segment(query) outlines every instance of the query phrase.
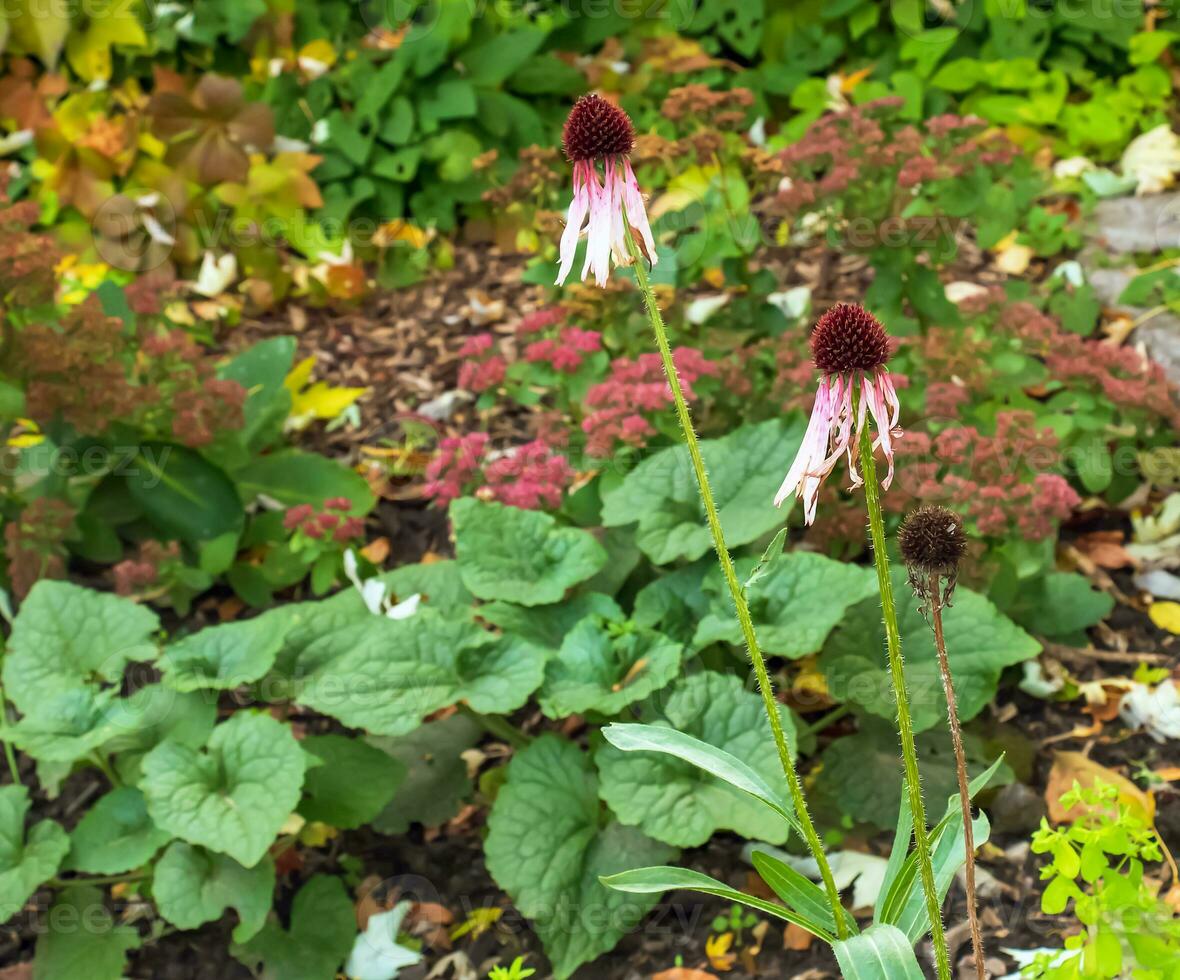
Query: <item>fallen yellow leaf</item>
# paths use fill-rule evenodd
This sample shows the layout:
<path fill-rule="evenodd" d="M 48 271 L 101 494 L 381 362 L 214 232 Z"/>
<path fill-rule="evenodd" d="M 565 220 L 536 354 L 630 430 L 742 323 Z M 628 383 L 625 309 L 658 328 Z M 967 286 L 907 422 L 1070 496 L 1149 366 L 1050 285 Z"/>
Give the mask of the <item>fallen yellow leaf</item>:
<path fill-rule="evenodd" d="M 724 972 L 731 970 L 737 957 L 731 950 L 735 935 L 731 932 L 726 932 L 718 935 L 712 935 L 707 938 L 705 951 L 711 967 L 716 970 Z"/>
<path fill-rule="evenodd" d="M 1083 812 L 1080 806 L 1067 810 L 1060 805 L 1059 798 L 1071 788 L 1075 780 L 1084 788 L 1091 788 L 1097 779 L 1115 787 L 1118 792 L 1118 801 L 1128 807 L 1132 813 L 1150 825 L 1154 823 L 1155 803 L 1153 795 L 1143 791 L 1134 783 L 1116 771 L 1107 768 L 1079 752 L 1057 752 L 1048 778 L 1045 795 L 1050 821 L 1055 824 L 1071 821 Z"/>
<path fill-rule="evenodd" d="M 1153 602 L 1148 611 L 1152 622 L 1159 628 L 1180 636 L 1180 602 L 1170 601 Z"/>

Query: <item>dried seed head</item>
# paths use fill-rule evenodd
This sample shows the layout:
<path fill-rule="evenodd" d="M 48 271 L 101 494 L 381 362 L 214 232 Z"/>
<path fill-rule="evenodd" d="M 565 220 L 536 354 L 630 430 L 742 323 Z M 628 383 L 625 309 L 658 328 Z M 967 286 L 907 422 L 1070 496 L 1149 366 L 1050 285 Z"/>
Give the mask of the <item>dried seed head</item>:
<path fill-rule="evenodd" d="M 594 160 L 610 156 L 630 154 L 635 141 L 635 132 L 629 117 L 622 109 L 595 94 L 579 97 L 572 108 L 564 126 L 562 139 L 564 152 L 570 161 Z"/>
<path fill-rule="evenodd" d="M 884 366 L 890 356 L 888 337 L 881 322 L 861 306 L 840 302 L 828 310 L 818 320 L 811 337 L 811 347 L 815 366 L 826 374 L 840 374 L 858 371 L 872 372 Z"/>
<path fill-rule="evenodd" d="M 949 575 L 955 572 L 966 551 L 967 540 L 960 514 L 937 505 L 925 505 L 908 516 L 903 523 L 898 533 L 899 548 L 903 561 L 909 566 L 927 575 Z"/>
<path fill-rule="evenodd" d="M 967 538 L 960 515 L 943 507 L 935 505 L 924 505 L 907 517 L 899 529 L 898 540 L 901 557 L 907 567 L 910 584 L 922 604 L 923 611 L 927 612 L 931 601 L 938 595 L 938 580 L 943 580 L 941 599 L 944 605 L 949 605 L 957 582 L 958 567 L 966 552 Z"/>

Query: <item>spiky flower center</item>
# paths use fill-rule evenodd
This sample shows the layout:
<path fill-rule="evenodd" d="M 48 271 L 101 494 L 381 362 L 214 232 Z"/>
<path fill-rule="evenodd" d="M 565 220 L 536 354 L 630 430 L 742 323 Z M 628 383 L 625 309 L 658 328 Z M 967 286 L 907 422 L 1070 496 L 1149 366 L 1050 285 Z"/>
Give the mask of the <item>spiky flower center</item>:
<path fill-rule="evenodd" d="M 811 349 L 816 367 L 827 374 L 840 374 L 858 371 L 871 372 L 884 366 L 890 355 L 888 338 L 883 326 L 873 315 L 858 305 L 839 303 L 828 310 L 818 320 L 811 337 Z"/>
<path fill-rule="evenodd" d="M 629 154 L 634 146 L 635 134 L 631 121 L 622 109 L 595 94 L 579 97 L 570 112 L 563 129 L 563 149 L 569 160 L 575 162 Z"/>
<path fill-rule="evenodd" d="M 926 575 L 953 575 L 966 552 L 967 540 L 961 516 L 946 508 L 935 505 L 924 505 L 907 517 L 898 532 L 899 549 L 903 560 L 910 569 Z"/>

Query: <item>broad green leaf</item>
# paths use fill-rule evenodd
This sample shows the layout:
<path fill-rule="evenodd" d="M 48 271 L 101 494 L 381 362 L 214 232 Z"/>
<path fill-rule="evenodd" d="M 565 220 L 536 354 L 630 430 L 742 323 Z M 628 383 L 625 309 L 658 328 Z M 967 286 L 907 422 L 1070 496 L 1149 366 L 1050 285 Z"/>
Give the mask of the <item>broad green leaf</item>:
<path fill-rule="evenodd" d="M 244 521 L 244 511 L 235 485 L 223 470 L 195 451 L 179 445 L 160 443 L 144 443 L 125 476 L 127 491 L 142 509 L 147 519 L 167 537 L 177 537 L 191 545 L 241 531 Z"/>
<path fill-rule="evenodd" d="M 478 610 L 479 617 L 508 633 L 519 637 L 539 647 L 552 651 L 560 649 L 565 638 L 576 625 L 592 615 L 615 621 L 624 619 L 623 612 L 613 599 L 600 593 L 587 593 L 553 605 L 533 607 L 519 606 L 504 602 L 494 602 L 481 605 Z"/>
<path fill-rule="evenodd" d="M 352 514 L 365 514 L 374 507 L 375 497 L 362 476 L 325 456 L 289 447 L 263 456 L 234 474 L 243 499 L 252 500 L 261 495 L 273 498 L 288 507 L 304 504 L 319 506 L 332 497 L 347 497 L 352 503 Z"/>
<path fill-rule="evenodd" d="M 783 844 L 788 837 L 789 823 L 757 798 L 692 763 L 663 752 L 627 751 L 609 744 L 598 751 L 596 761 L 600 776 L 600 793 L 621 822 L 639 827 L 650 836 L 682 848 L 701 845 L 718 830 L 729 829 L 743 837 Z M 681 680 L 667 697 L 660 721 L 651 727 L 668 727 L 749 762 L 750 767 L 767 785 L 782 781 L 782 770 L 760 696 L 744 689 L 739 677 L 706 671 Z M 788 710 L 780 709 L 780 718 L 790 741 L 794 739 L 793 725 Z M 615 742 L 611 734 L 632 726 L 612 726 L 607 731 L 608 744 Z"/>
<path fill-rule="evenodd" d="M 1036 634 L 1049 637 L 1068 636 L 1084 630 L 1106 618 L 1114 607 L 1114 599 L 1109 594 L 1096 590 L 1084 576 L 1074 573 L 1052 571 L 1032 582 L 1023 584 L 1008 612 L 1018 623 Z"/>
<path fill-rule="evenodd" d="M 700 560 L 659 577 L 642 588 L 636 597 L 632 617 L 638 625 L 659 630 L 687 645 L 692 643 L 699 623 L 709 613 L 710 595 L 703 590 L 703 584 L 716 566 L 714 558 Z"/>
<path fill-rule="evenodd" d="M 848 607 L 876 594 L 876 579 L 871 569 L 833 560 L 811 552 L 790 552 L 771 559 L 747 588 L 747 600 L 762 648 L 766 654 L 797 658 L 819 651 L 833 628 L 842 620 Z M 718 587 L 708 614 L 701 620 L 693 644 L 700 649 L 718 640 L 741 646 L 743 639 L 728 590 Z"/>
<path fill-rule="evenodd" d="M 70 66 L 85 82 L 108 81 L 112 73 L 112 46 L 143 48 L 148 44 L 147 37 L 139 20 L 135 4 L 113 0 L 94 0 L 87 7 L 84 28 L 74 30 L 67 39 L 66 52 Z"/>
<path fill-rule="evenodd" d="M 351 829 L 363 826 L 379 815 L 394 795 L 405 774 L 405 767 L 383 751 L 360 740 L 336 734 L 305 737 L 301 743 L 304 750 L 324 763 L 307 770 L 304 786 L 304 797 L 299 806 L 299 812 L 308 820 L 323 822 L 338 828 Z"/>
<path fill-rule="evenodd" d="M 371 823 L 378 832 L 392 835 L 405 833 L 414 822 L 429 827 L 438 826 L 458 813 L 462 801 L 472 793 L 472 781 L 461 753 L 478 743 L 484 731 L 473 721 L 459 713 L 443 719 L 425 724 L 407 736 L 394 738 L 372 736 L 367 740 L 397 761 L 405 774 L 393 799 Z"/>
<path fill-rule="evenodd" d="M 1041 645 L 1003 615 L 984 596 L 962 587 L 956 591 L 954 605 L 944 612 L 945 636 L 960 716 L 964 722 L 976 716 L 995 694 L 1001 672 L 1008 666 L 1036 656 Z M 850 702 L 881 718 L 894 719 L 895 705 L 887 664 L 884 633 L 878 599 L 869 598 L 853 606 L 825 644 L 820 660 L 833 698 Z M 914 731 L 921 731 L 946 724 L 946 709 L 932 633 L 911 595 L 903 568 L 893 570 L 894 593 L 899 597 L 898 617 Z"/>
<path fill-rule="evenodd" d="M 260 678 L 270 669 L 284 641 L 285 633 L 274 619 L 261 617 L 207 627 L 165 648 L 160 658 L 165 684 L 180 692 L 207 690 L 230 690 Z"/>
<path fill-rule="evenodd" d="M 500 599 L 526 606 L 542 605 L 562 601 L 567 589 L 589 578 L 603 566 L 607 557 L 605 550 L 588 532 L 579 529 L 558 527 L 555 519 L 547 514 L 469 498 L 462 498 L 451 503 L 450 515 L 454 530 L 456 553 L 464 585 L 477 597 L 488 600 Z"/>
<path fill-rule="evenodd" d="M 803 916 L 774 902 L 751 895 L 730 887 L 708 875 L 686 868 L 667 866 L 653 866 L 636 868 L 611 875 L 604 875 L 600 879 L 604 885 L 614 890 L 634 894 L 652 895 L 677 890 L 691 890 L 718 897 L 750 907 L 779 919 L 797 924 L 812 932 L 812 924 Z M 820 938 L 830 941 L 830 937 L 820 934 Z"/>
<path fill-rule="evenodd" d="M 136 691 L 120 703 L 126 722 L 120 724 L 120 732 L 102 745 L 104 751 L 115 756 L 115 767 L 125 782 L 138 783 L 140 775 L 140 762 L 145 754 L 166 740 L 198 748 L 204 745 L 216 723 L 217 707 L 215 700 L 202 693 L 180 693 L 162 684 L 150 684 Z"/>
<path fill-rule="evenodd" d="M 472 606 L 473 597 L 464 585 L 458 563 L 452 560 L 405 565 L 378 577 L 400 601 L 414 594 L 421 594 L 425 604 L 440 611 L 450 613 Z"/>
<path fill-rule="evenodd" d="M 291 407 L 291 395 L 283 383 L 292 368 L 296 346 L 294 337 L 275 337 L 256 344 L 236 355 L 218 371 L 219 377 L 239 383 L 248 393 L 243 409 L 244 424 L 239 436 L 249 450 L 259 451 L 278 441 L 282 433 L 282 427 Z"/>
<path fill-rule="evenodd" d="M 71 833 L 71 848 L 64 865 L 68 869 L 92 874 L 109 875 L 130 871 L 147 863 L 172 838 L 171 834 L 155 826 L 148 814 L 144 795 L 135 787 L 117 787 L 98 800 L 85 814 Z"/>
<path fill-rule="evenodd" d="M 6 695 L 22 713 L 32 710 L 41 699 L 97 681 L 118 683 L 128 662 L 152 660 L 157 652 L 150 638 L 160 626 L 157 617 L 149 609 L 123 598 L 62 582 L 42 580 L 33 587 L 21 606 L 10 636 L 3 666 L 3 682 Z"/>
<path fill-rule="evenodd" d="M 685 446 L 664 449 L 641 462 L 618 486 L 604 495 L 603 522 L 608 527 L 638 523 L 637 540 L 640 547 L 656 564 L 668 564 L 681 559 L 691 560 L 701 557 L 713 547 L 695 477 Z M 746 426 L 722 438 L 702 441 L 701 450 L 710 476 L 722 526 L 730 547 L 749 543 L 784 522 L 785 512 L 775 508 L 772 499 L 801 442 L 804 426 L 795 418 L 788 422 L 777 420 Z"/>
<path fill-rule="evenodd" d="M 299 800 L 307 760 L 289 727 L 264 714 L 241 712 L 216 727 L 203 751 L 175 742 L 164 742 L 144 757 L 142 788 L 154 823 L 183 840 L 227 854 L 249 868 L 261 860 Z"/>
<path fill-rule="evenodd" d="M 901 752 L 896 731 L 887 723 L 864 717 L 859 733 L 836 739 L 823 753 L 818 783 L 839 805 L 841 812 L 856 820 L 886 828 L 895 826 L 902 798 L 903 772 Z M 944 731 L 940 729 L 919 735 L 916 740 L 922 779 L 922 792 L 928 811 L 941 810 L 943 800 L 957 793 L 957 779 L 953 754 Z M 1010 780 L 1012 770 L 1002 764 L 1000 771 Z M 880 778 L 864 779 L 864 773 L 870 769 Z M 969 769 L 976 772 L 980 767 L 970 764 Z"/>
<path fill-rule="evenodd" d="M 834 943 L 833 949 L 844 980 L 924 980 L 924 974 L 917 960 L 912 942 L 903 932 L 890 925 L 875 924 L 859 935 Z"/>
<path fill-rule="evenodd" d="M 50 694 L 40 701 L 9 730 L 10 737 L 17 747 L 39 761 L 45 762 L 72 763 L 124 731 L 130 718 L 125 702 L 117 698 L 115 689 L 97 690 L 91 687 L 80 688 Z"/>
<path fill-rule="evenodd" d="M 669 683 L 678 673 L 684 649 L 682 645 L 659 633 L 634 627 L 614 627 L 595 617 L 584 619 L 569 632 L 556 655 L 545 666 L 544 683 L 537 698 L 543 712 L 551 718 L 562 718 L 572 714 L 593 711 L 608 715 L 616 714 L 629 704 L 640 700 Z"/>
<path fill-rule="evenodd" d="M 82 885 L 68 888 L 61 893 L 46 916 L 51 927 L 37 939 L 33 968 L 34 980 L 120 980 L 126 975 L 128 951 L 140 947 L 139 935 L 132 926 L 117 925 L 113 915 L 105 908 L 103 892 L 99 888 Z"/>
<path fill-rule="evenodd" d="M 514 756 L 489 817 L 485 852 L 488 870 L 525 916 L 532 919 L 559 980 L 566 980 L 580 965 L 611 949 L 624 934 L 637 925 L 656 900 L 633 900 L 606 888 L 598 879 L 634 866 L 673 859 L 676 851 L 604 816 L 590 759 L 575 745 L 547 733 Z"/>
<path fill-rule="evenodd" d="M 462 701 L 482 713 L 503 714 L 521 707 L 543 680 L 545 651 L 510 637 L 495 635 L 470 622 L 451 620 L 426 607 L 408 619 L 392 620 L 372 616 L 358 624 L 330 631 L 310 641 L 282 666 L 294 683 L 296 701 L 352 726 L 379 735 L 404 735 L 415 729 L 428 714 Z"/>
<path fill-rule="evenodd" d="M 290 917 L 290 928 L 285 930 L 273 918 L 266 922 L 262 930 L 248 941 L 231 947 L 231 952 L 237 959 L 252 968 L 264 967 L 261 975 L 282 980 L 300 978 L 330 978 L 335 976 L 352 948 L 357 930 L 353 904 L 339 878 L 320 875 L 310 879 L 295 896 Z"/>
<path fill-rule="evenodd" d="M 240 943 L 249 941 L 263 928 L 272 904 L 275 882 L 275 867 L 269 856 L 247 869 L 231 858 L 177 841 L 171 844 L 155 866 L 151 891 L 161 916 L 179 929 L 189 930 L 218 919 L 231 907 L 237 912 L 239 920 L 233 931 L 233 941 Z"/>
<path fill-rule="evenodd" d="M 27 787 L 7 785 L 0 788 L 0 917 L 6 922 L 19 912 L 25 902 L 41 884 L 56 873 L 69 849 L 69 840 L 65 831 L 55 821 L 45 820 L 35 824 L 25 833 L 25 821 L 30 805 Z"/>

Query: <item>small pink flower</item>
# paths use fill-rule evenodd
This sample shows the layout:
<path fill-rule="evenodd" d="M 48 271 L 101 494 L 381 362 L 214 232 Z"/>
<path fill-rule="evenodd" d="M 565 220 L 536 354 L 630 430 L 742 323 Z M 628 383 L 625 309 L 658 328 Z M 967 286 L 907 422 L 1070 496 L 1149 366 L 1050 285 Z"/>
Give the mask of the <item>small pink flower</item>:
<path fill-rule="evenodd" d="M 583 281 L 591 271 L 598 286 L 605 287 L 609 276 L 611 262 L 624 267 L 632 262 L 627 243 L 626 223 L 639 237 L 639 245 L 653 266 L 656 262 L 655 248 L 641 192 L 629 160 L 636 136 L 630 119 L 623 110 L 595 94 L 578 98 L 567 119 L 563 132 L 563 148 L 573 167 L 573 197 L 560 243 L 560 264 L 556 284 L 563 284 L 572 269 L 578 242 L 584 231 L 587 238 L 587 251 L 581 275 Z"/>
<path fill-rule="evenodd" d="M 828 310 L 817 322 L 810 341 L 814 365 L 823 373 L 808 426 L 796 458 L 774 500 L 778 507 L 793 493 L 803 500 L 806 524 L 814 521 L 820 487 L 842 454 L 847 456 L 853 487 L 863 484 L 855 467 L 859 438 L 870 415 L 877 432 L 873 447 L 882 449 L 889 468 L 881 486 L 889 488 L 894 472 L 894 439 L 901 435 L 898 423 L 900 408 L 893 382 L 885 366 L 891 354 L 888 337 L 879 321 L 860 306 L 840 303 Z M 854 391 L 858 397 L 858 408 L 854 418 L 853 405 Z"/>

